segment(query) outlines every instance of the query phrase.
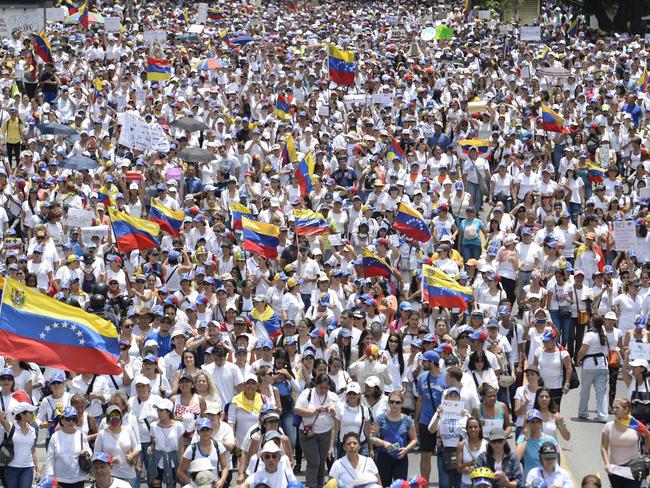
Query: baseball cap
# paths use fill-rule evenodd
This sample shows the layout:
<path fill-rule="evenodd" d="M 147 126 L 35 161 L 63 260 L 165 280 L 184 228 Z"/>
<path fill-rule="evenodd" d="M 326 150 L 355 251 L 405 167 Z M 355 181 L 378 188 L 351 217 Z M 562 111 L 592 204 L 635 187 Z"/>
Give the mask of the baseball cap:
<path fill-rule="evenodd" d="M 527 421 L 531 421 L 535 419 L 537 419 L 541 421 L 543 421 L 543 419 L 540 411 L 536 409 L 533 409 L 528 411 L 527 416 Z"/>
<path fill-rule="evenodd" d="M 421 357 L 423 361 L 424 360 L 432 362 L 436 364 L 439 363 L 440 359 L 440 355 L 436 352 L 432 350 L 428 350 L 430 351 L 426 351 Z"/>

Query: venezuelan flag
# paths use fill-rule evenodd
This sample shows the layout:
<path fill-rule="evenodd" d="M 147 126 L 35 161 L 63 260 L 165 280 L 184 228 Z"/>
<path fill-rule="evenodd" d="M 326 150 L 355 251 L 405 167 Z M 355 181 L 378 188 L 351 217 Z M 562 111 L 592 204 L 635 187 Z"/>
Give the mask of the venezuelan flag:
<path fill-rule="evenodd" d="M 311 150 L 299 164 L 294 176 L 297 180 L 301 190 L 301 195 L 308 195 L 313 189 L 313 184 L 312 179 L 314 175 L 315 162 Z"/>
<path fill-rule="evenodd" d="M 543 103 L 541 104 L 542 112 L 542 126 L 545 131 L 561 133 L 565 132 L 564 123 L 564 119 L 560 115 L 555 112 L 549 107 Z"/>
<path fill-rule="evenodd" d="M 417 210 L 402 202 L 401 201 L 397 213 L 393 222 L 393 228 L 399 231 L 405 235 L 423 243 L 428 242 L 431 238 L 431 233 L 422 215 Z"/>
<path fill-rule="evenodd" d="M 638 432 L 642 436 L 648 434 L 648 429 L 645 424 L 637 419 L 631 415 L 629 415 L 623 419 L 616 419 L 616 423 L 628 428 L 632 429 Z"/>
<path fill-rule="evenodd" d="M 648 89 L 648 79 L 647 66 L 644 66 L 644 70 L 636 85 L 638 93 L 639 92 L 647 93 Z"/>
<path fill-rule="evenodd" d="M 255 308 L 249 313 L 249 317 L 255 322 L 256 337 L 266 337 L 270 338 L 279 335 L 281 326 L 278 318 L 270 305 L 266 305 L 265 311 L 261 312 Z M 261 331 L 261 336 L 256 333 Z M 258 324 L 262 326 L 258 328 Z"/>
<path fill-rule="evenodd" d="M 399 144 L 399 142 L 393 137 L 391 143 L 388 153 L 388 157 L 391 162 L 397 157 L 400 161 L 404 161 L 404 151 Z"/>
<path fill-rule="evenodd" d="M 577 16 L 568 27 L 567 30 L 567 36 L 574 36 L 579 32 L 578 27 L 579 19 Z"/>
<path fill-rule="evenodd" d="M 471 0 L 465 0 L 464 2 L 463 13 L 466 18 L 472 10 L 472 5 Z"/>
<path fill-rule="evenodd" d="M 65 6 L 68 10 L 68 16 L 72 16 L 74 14 L 79 10 L 79 6 L 77 3 L 70 0 L 66 0 L 65 5 Z"/>
<path fill-rule="evenodd" d="M 190 22 L 190 21 L 187 8 L 183 8 L 181 12 L 178 17 L 178 20 L 186 23 L 187 24 L 191 23 Z"/>
<path fill-rule="evenodd" d="M 255 221 L 242 215 L 242 221 L 244 244 L 244 249 L 253 252 L 269 259 L 274 259 L 278 257 L 277 247 L 279 246 L 279 227 L 274 225 Z"/>
<path fill-rule="evenodd" d="M 297 154 L 294 140 L 292 135 L 289 135 L 286 140 L 281 156 L 282 160 L 282 168 L 288 164 L 297 162 Z"/>
<path fill-rule="evenodd" d="M 437 306 L 449 308 L 456 308 L 465 309 L 472 298 L 473 290 L 468 287 L 463 287 L 441 270 L 435 267 L 427 265 L 423 265 L 422 276 L 422 299 L 432 307 Z"/>
<path fill-rule="evenodd" d="M 149 215 L 149 220 L 158 224 L 161 230 L 165 231 L 176 237 L 180 236 L 180 232 L 182 227 L 183 221 L 185 215 L 183 211 L 175 211 L 161 203 L 157 198 L 152 198 Z"/>
<path fill-rule="evenodd" d="M 295 229 L 296 235 L 312 236 L 325 234 L 329 232 L 329 224 L 323 215 L 312 210 L 307 209 L 303 210 L 294 210 L 296 231 Z"/>
<path fill-rule="evenodd" d="M 79 18 L 79 22 L 84 29 L 86 29 L 89 27 L 90 23 L 89 12 L 90 14 L 88 3 L 89 2 L 87 2 L 77 11 L 82 13 Z"/>
<path fill-rule="evenodd" d="M 353 86 L 356 71 L 355 58 L 354 53 L 349 51 L 344 51 L 340 49 L 334 44 L 329 44 L 328 51 L 328 60 L 330 81 L 345 86 Z"/>
<path fill-rule="evenodd" d="M 605 174 L 605 170 L 588 160 L 586 162 L 586 166 L 588 174 L 587 175 L 589 180 L 594 183 L 598 183 L 603 181 Z"/>
<path fill-rule="evenodd" d="M 116 194 L 118 191 L 111 191 L 103 185 L 97 191 L 98 199 L 98 203 L 102 203 L 107 207 L 112 205 L 112 201 L 111 196 Z M 116 187 L 111 187 L 114 188 Z"/>
<path fill-rule="evenodd" d="M 111 222 L 112 228 L 119 251 L 123 253 L 138 249 L 144 249 L 155 248 L 159 246 L 159 241 L 156 239 L 160 231 L 160 226 L 156 223 L 144 219 L 132 217 L 124 213 L 109 207 L 108 212 Z"/>
<path fill-rule="evenodd" d="M 36 291 L 10 278 L 6 278 L 0 313 L 0 354 L 17 360 L 37 362 L 37 364 L 80 373 L 109 374 L 121 374 L 122 370 L 117 363 L 119 353 L 118 334 L 114 325 L 96 315 L 88 313 L 79 308 L 62 303 Z"/>
<path fill-rule="evenodd" d="M 362 257 L 363 273 L 365 278 L 376 276 L 381 276 L 390 277 L 393 273 L 392 268 L 387 262 L 367 248 L 363 248 L 362 251 Z"/>
<path fill-rule="evenodd" d="M 278 118 L 282 120 L 291 120 L 292 116 L 291 110 L 291 106 L 283 95 L 278 95 L 276 103 L 275 113 Z"/>
<path fill-rule="evenodd" d="M 52 63 L 53 59 L 51 51 L 51 47 L 47 38 L 44 32 L 37 34 L 32 34 L 33 43 L 35 52 L 44 62 L 48 63 Z"/>
<path fill-rule="evenodd" d="M 459 143 L 464 154 L 468 154 L 471 149 L 476 148 L 479 154 L 485 154 L 489 151 L 490 141 L 486 140 L 474 139 L 467 139 L 463 140 L 460 140 Z"/>
<path fill-rule="evenodd" d="M 211 9 L 208 9 L 207 17 L 212 20 L 220 20 L 221 18 L 221 14 L 219 10 L 214 8 L 209 8 Z"/>
<path fill-rule="evenodd" d="M 242 215 L 252 219 L 253 217 L 252 211 L 247 207 L 239 203 L 233 202 L 229 204 L 232 216 L 232 227 L 238 230 L 242 230 Z"/>
<path fill-rule="evenodd" d="M 597 265 L 600 272 L 604 271 L 605 263 L 605 258 L 601 246 L 597 245 L 592 246 L 592 251 L 596 254 L 600 256 L 600 259 Z M 588 246 L 586 244 L 582 244 L 576 248 L 575 253 L 575 258 L 578 259 L 582 255 L 589 250 Z"/>
<path fill-rule="evenodd" d="M 148 65 L 147 70 L 147 80 L 156 80 L 154 81 L 168 80 L 171 76 L 171 65 L 168 60 L 160 58 L 148 57 L 147 60 Z"/>

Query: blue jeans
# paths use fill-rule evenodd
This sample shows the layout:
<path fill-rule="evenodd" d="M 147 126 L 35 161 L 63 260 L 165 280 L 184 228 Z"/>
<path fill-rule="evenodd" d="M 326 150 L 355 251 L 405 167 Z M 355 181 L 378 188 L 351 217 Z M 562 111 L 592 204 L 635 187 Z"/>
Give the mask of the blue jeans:
<path fill-rule="evenodd" d="M 461 476 L 457 471 L 449 472 L 445 471 L 442 451 L 440 449 L 436 457 L 437 461 L 437 467 L 439 478 L 439 488 L 460 488 L 460 484 Z"/>
<path fill-rule="evenodd" d="M 34 475 L 34 467 L 27 467 L 23 468 L 7 466 L 5 469 L 5 488 L 31 488 Z"/>
<path fill-rule="evenodd" d="M 474 201 L 474 207 L 478 215 L 480 208 L 482 201 L 483 196 L 481 192 L 480 185 L 467 181 L 467 191 L 472 197 Z"/>
<path fill-rule="evenodd" d="M 567 346 L 570 332 L 571 317 L 564 318 L 560 316 L 559 310 L 550 310 L 551 319 L 560 333 L 561 337 L 561 342 L 562 346 Z"/>
<path fill-rule="evenodd" d="M 137 472 L 137 480 L 139 485 L 142 478 L 142 474 L 147 472 L 152 455 L 148 453 L 148 449 L 152 442 L 141 442 L 141 456 L 142 470 L 139 472 Z M 147 479 L 147 484 L 151 487 L 151 480 Z"/>
<path fill-rule="evenodd" d="M 578 415 L 581 417 L 588 417 L 588 405 L 591 387 L 593 385 L 596 394 L 597 416 L 597 420 L 602 420 L 606 421 L 608 418 L 608 400 L 606 390 L 608 384 L 609 374 L 608 369 L 583 369 L 581 373 L 581 385 Z M 601 361 L 605 362 L 605 358 L 597 358 Z M 593 361 L 590 357 L 587 361 Z"/>
<path fill-rule="evenodd" d="M 469 259 L 473 258 L 478 260 L 481 257 L 482 249 L 480 245 L 468 245 L 463 243 L 461 246 L 461 254 L 465 262 Z"/>
<path fill-rule="evenodd" d="M 293 424 L 294 415 L 292 411 L 286 411 L 284 409 L 280 417 L 282 430 L 283 430 L 285 435 L 289 438 L 290 444 L 295 451 L 296 443 L 296 438 L 297 434 L 296 432 L 296 428 Z"/>

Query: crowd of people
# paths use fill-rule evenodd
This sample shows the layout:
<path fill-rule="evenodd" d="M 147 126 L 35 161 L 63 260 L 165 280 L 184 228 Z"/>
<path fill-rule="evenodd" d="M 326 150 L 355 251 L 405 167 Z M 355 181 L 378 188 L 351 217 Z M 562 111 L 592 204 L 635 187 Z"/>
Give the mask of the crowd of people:
<path fill-rule="evenodd" d="M 641 479 L 624 472 L 650 445 L 644 422 L 650 421 L 647 348 L 650 316 L 649 151 L 648 43 L 641 38 L 599 32 L 569 10 L 542 3 L 540 42 L 520 42 L 518 28 L 461 3 L 284 1 L 214 3 L 199 23 L 199 3 L 166 1 L 64 3 L 80 22 L 48 22 L 40 40 L 18 30 L 1 42 L 0 109 L 0 229 L 3 276 L 112 322 L 119 334 L 119 375 L 79 373 L 25 361 L 6 350 L 0 374 L 0 434 L 14 443 L 0 445 L 1 480 L 7 488 L 29 488 L 37 478 L 43 487 L 80 488 L 90 481 L 100 488 L 188 486 L 217 488 L 428 487 L 574 487 L 570 474 L 559 463 L 559 439 L 570 440 L 569 416 L 603 424 L 601 455 L 612 488 L 640 488 Z M 161 232 L 158 246 L 121 253 L 110 227 L 109 209 L 147 220 L 154 200 L 168 210 L 184 212 L 179 233 Z M 230 205 L 248 208 L 252 219 L 279 227 L 277 258 L 271 259 L 247 247 Z M 462 308 L 445 308 L 423 289 L 423 265 L 438 268 L 471 297 Z M 141 150 L 121 137 L 127 114 L 136 114 L 163 135 L 158 147 Z M 329 42 L 354 55 L 354 82 L 348 87 L 330 81 Z M 403 203 L 418 212 L 432 236 L 425 243 L 394 227 Z M 326 234 L 304 236 L 298 230 L 296 212 L 315 211 L 329 226 Z M 366 250 L 390 269 L 389 276 L 370 276 L 363 264 Z M 618 221 L 634 222 L 635 235 L 622 246 L 614 229 Z M 168 79 L 150 80 L 151 57 L 168 62 Z M 92 225 L 82 228 L 70 224 L 73 211 L 92 211 Z M 202 122 L 208 130 L 181 129 L 173 124 L 184 116 Z M 314 163 L 308 192 L 299 165 L 310 153 Z M 121 31 L 107 33 L 101 18 L 120 17 Z M 423 35 L 442 26 L 454 30 L 450 40 Z M 280 327 L 276 334 L 259 334 L 271 314 Z M 211 157 L 192 162 L 187 148 L 203 148 Z M 592 475 L 582 481 L 583 488 L 599 488 L 602 480 Z M 562 401 L 575 388 L 580 388 L 579 406 Z M 49 41 L 52 63 L 42 60 L 42 37 Z M 39 130 L 49 124 L 63 124 L 68 133 Z M 289 136 L 295 141 L 296 159 L 287 158 Z M 91 159 L 95 165 L 74 168 L 70 162 Z M 595 418 L 588 413 L 592 390 L 597 405 Z M 557 116 L 548 131 L 546 106 Z M 45 438 L 45 454 L 38 454 L 38 437 Z M 151 43 L 150 30 L 167 33 Z"/>

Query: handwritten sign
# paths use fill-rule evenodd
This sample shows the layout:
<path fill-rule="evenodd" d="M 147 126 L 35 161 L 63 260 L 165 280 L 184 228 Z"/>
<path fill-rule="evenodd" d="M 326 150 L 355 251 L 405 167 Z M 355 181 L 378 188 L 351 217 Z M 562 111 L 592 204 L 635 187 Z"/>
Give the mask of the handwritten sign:
<path fill-rule="evenodd" d="M 346 106 L 350 107 L 354 104 L 363 105 L 367 105 L 368 101 L 368 96 L 363 94 L 349 94 L 344 96 L 343 101 Z"/>
<path fill-rule="evenodd" d="M 107 237 L 109 228 L 108 225 L 102 225 L 98 226 L 86 227 L 81 227 L 82 239 L 87 243 L 91 242 L 92 237 L 99 237 L 100 241 Z"/>
<path fill-rule="evenodd" d="M 650 187 L 645 187 L 643 188 L 638 189 L 639 197 L 642 200 L 650 200 Z"/>
<path fill-rule="evenodd" d="M 520 41 L 541 41 L 541 26 L 522 26 L 520 29 Z"/>
<path fill-rule="evenodd" d="M 613 221 L 613 232 L 617 251 L 629 250 L 637 250 L 637 242 L 635 222 L 631 220 L 625 220 L 623 221 Z"/>
<path fill-rule="evenodd" d="M 459 418 L 463 415 L 464 405 L 464 401 L 449 400 L 443 399 L 441 404 L 442 406 L 442 419 L 451 418 Z"/>
<path fill-rule="evenodd" d="M 334 246 L 338 246 L 342 245 L 342 241 L 341 234 L 332 234 L 328 236 L 328 238 L 330 245 Z"/>
<path fill-rule="evenodd" d="M 371 100 L 372 105 L 393 106 L 394 97 L 393 93 L 377 93 L 372 95 Z"/>
<path fill-rule="evenodd" d="M 106 32 L 115 32 L 119 33 L 121 28 L 121 24 L 120 19 L 119 17 L 106 17 L 105 20 L 104 24 L 104 28 Z"/>
<path fill-rule="evenodd" d="M 162 44 L 166 44 L 167 35 L 164 30 L 151 30 L 143 32 L 144 42 L 146 46 L 150 46 L 154 45 L 154 43 L 158 42 Z"/>
<path fill-rule="evenodd" d="M 146 103 L 147 91 L 146 89 L 137 88 L 135 89 L 136 99 L 137 101 L 142 103 Z"/>
<path fill-rule="evenodd" d="M 46 8 L 46 17 L 47 21 L 54 22 L 63 22 L 65 18 L 65 13 L 63 8 L 57 7 L 51 8 Z"/>
<path fill-rule="evenodd" d="M 399 16 L 395 15 L 391 15 L 387 16 L 387 22 L 390 24 L 397 24 L 399 20 Z"/>
<path fill-rule="evenodd" d="M 650 360 L 650 343 L 644 343 L 630 342 L 630 359 L 637 359 Z"/>
<path fill-rule="evenodd" d="M 44 30 L 45 14 L 43 8 L 2 8 L 0 11 L 0 38 L 11 39 L 13 30 L 18 30 L 24 35 L 34 32 L 40 32 Z"/>
<path fill-rule="evenodd" d="M 63 223 L 69 227 L 86 227 L 91 225 L 95 216 L 94 212 L 75 208 L 72 207 L 68 209 L 67 215 L 63 221 Z"/>
<path fill-rule="evenodd" d="M 200 34 L 204 31 L 205 27 L 203 25 L 199 24 L 193 24 L 189 27 L 188 31 L 189 33 L 194 34 Z"/>
<path fill-rule="evenodd" d="M 134 150 L 142 151 L 153 150 L 165 152 L 169 151 L 169 144 L 161 125 L 156 123 L 150 124 L 136 112 L 126 112 L 122 119 L 122 129 L 120 135 L 119 143 Z"/>

